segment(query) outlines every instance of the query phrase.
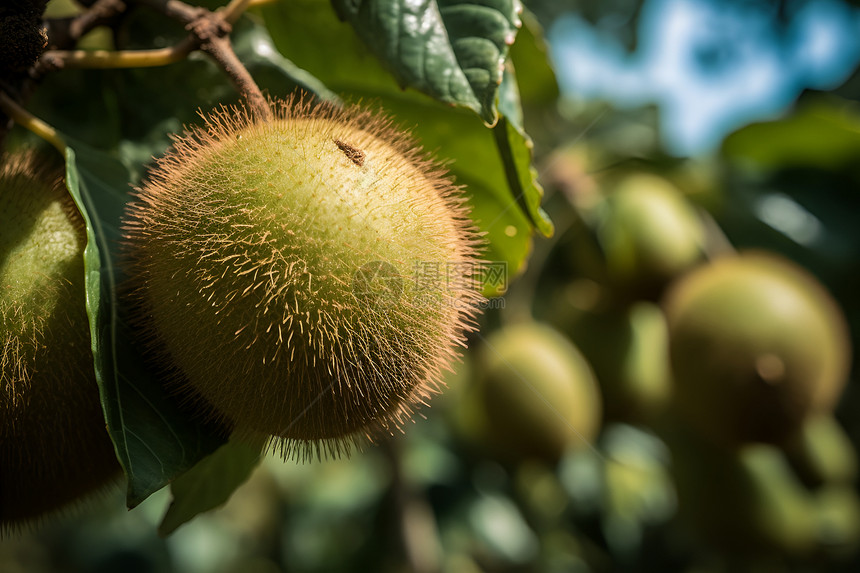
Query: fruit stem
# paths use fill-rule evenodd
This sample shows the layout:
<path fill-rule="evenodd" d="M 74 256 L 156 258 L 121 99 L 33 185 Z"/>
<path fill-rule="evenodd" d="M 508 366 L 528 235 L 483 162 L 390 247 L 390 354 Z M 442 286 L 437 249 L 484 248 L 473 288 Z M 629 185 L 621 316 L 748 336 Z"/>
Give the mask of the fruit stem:
<path fill-rule="evenodd" d="M 703 251 L 708 259 L 714 259 L 726 255 L 736 255 L 737 251 L 719 225 L 709 213 L 702 209 L 697 209 L 699 215 L 703 222 L 705 229 L 705 243 L 703 246 Z"/>
<path fill-rule="evenodd" d="M 45 52 L 41 59 L 42 66 L 57 68 L 69 67 L 84 68 L 130 68 L 164 66 L 182 60 L 191 52 L 198 48 L 209 55 L 229 77 L 240 93 L 248 102 L 255 115 L 265 121 L 270 121 L 274 116 L 264 96 L 248 71 L 235 54 L 229 36 L 233 24 L 250 5 L 250 0 L 233 0 L 225 7 L 214 13 L 203 8 L 192 6 L 178 0 L 135 0 L 140 4 L 145 4 L 183 23 L 191 33 L 186 39 L 172 47 L 163 49 L 114 51 L 56 50 Z"/>
<path fill-rule="evenodd" d="M 273 113 L 265 98 L 245 66 L 241 62 L 236 55 L 228 37 L 214 37 L 201 45 L 201 50 L 209 54 L 230 78 L 239 92 L 246 98 L 255 116 L 263 121 L 272 121 Z"/>
<path fill-rule="evenodd" d="M 136 0 L 140 3 L 149 5 L 165 14 L 182 22 L 192 34 L 185 42 L 191 42 L 191 50 L 195 47 L 208 54 L 230 78 L 239 92 L 249 103 L 255 115 L 265 121 L 270 121 L 273 117 L 272 111 L 261 91 L 245 67 L 235 54 L 229 36 L 233 24 L 249 6 L 251 0 L 233 0 L 225 7 L 213 13 L 203 8 L 192 6 L 178 0 Z"/>
<path fill-rule="evenodd" d="M 17 103 L 5 93 L 0 90 L 0 109 L 15 122 L 53 145 L 59 152 L 65 156 L 66 145 L 53 127 L 32 115 Z"/>

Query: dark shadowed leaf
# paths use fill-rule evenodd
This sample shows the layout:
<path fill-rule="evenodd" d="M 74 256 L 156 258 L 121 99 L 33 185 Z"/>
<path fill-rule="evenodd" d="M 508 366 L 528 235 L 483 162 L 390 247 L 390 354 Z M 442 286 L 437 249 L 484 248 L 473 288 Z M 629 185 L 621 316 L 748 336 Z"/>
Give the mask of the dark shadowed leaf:
<path fill-rule="evenodd" d="M 118 251 L 120 218 L 129 191 L 128 172 L 117 160 L 67 137 L 67 184 L 87 223 L 88 242 L 85 252 L 87 307 L 93 339 L 93 356 L 109 432 L 128 479 L 128 506 L 134 507 L 217 447 L 224 440 L 214 429 L 193 421 L 163 390 L 157 378 L 147 369 L 126 325 L 122 321 L 122 314 L 117 294 L 121 276 Z"/>
<path fill-rule="evenodd" d="M 201 513 L 215 508 L 225 503 L 232 494 L 234 490 L 246 481 L 255 467 L 260 463 L 262 447 L 230 441 L 202 460 L 193 468 L 172 482 L 171 487 L 173 499 L 158 529 L 160 535 L 167 536 L 179 527 Z"/>

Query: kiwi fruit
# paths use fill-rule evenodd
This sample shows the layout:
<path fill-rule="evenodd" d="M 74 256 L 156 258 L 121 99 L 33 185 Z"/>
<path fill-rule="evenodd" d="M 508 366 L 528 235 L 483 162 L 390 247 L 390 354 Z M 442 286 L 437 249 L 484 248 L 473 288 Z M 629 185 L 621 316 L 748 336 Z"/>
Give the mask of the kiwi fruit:
<path fill-rule="evenodd" d="M 83 252 L 86 242 L 84 223 L 63 183 L 61 172 L 45 166 L 30 153 L 4 157 L 0 169 L 0 531 L 14 529 L 63 507 L 80 496 L 106 485 L 120 469 L 106 429 L 95 374 L 85 302 Z"/>
<path fill-rule="evenodd" d="M 655 297 L 668 282 L 699 263 L 703 257 L 705 229 L 701 219 L 680 190 L 667 180 L 647 173 L 633 173 L 619 181 L 596 211 L 596 235 L 606 260 L 606 271 L 610 284 L 623 291 L 635 293 L 642 297 Z"/>
<path fill-rule="evenodd" d="M 239 436 L 269 435 L 285 456 L 340 455 L 363 438 L 394 431 L 439 388 L 440 374 L 456 356 L 474 322 L 481 297 L 477 265 L 480 243 L 461 192 L 439 164 L 424 154 L 413 139 L 376 114 L 354 107 L 340 108 L 293 99 L 270 102 L 275 118 L 261 121 L 239 106 L 211 112 L 202 127 L 189 129 L 155 165 L 127 211 L 124 230 L 137 322 L 157 360 L 174 370 L 170 385 L 189 400 L 202 399 L 204 416 L 228 423 Z"/>
<path fill-rule="evenodd" d="M 796 432 L 809 416 L 831 412 L 846 382 L 850 364 L 850 342 L 846 320 L 837 305 L 821 284 L 801 267 L 781 257 L 761 252 L 748 252 L 721 258 L 686 275 L 672 287 L 665 300 L 670 335 L 670 357 L 674 381 L 673 407 L 694 427 L 714 441 L 731 446 L 753 441 L 781 444 Z"/>
<path fill-rule="evenodd" d="M 466 439 L 497 459 L 514 462 L 530 458 L 556 463 L 568 450 L 586 448 L 594 441 L 600 429 L 602 417 L 602 400 L 592 369 L 579 350 L 560 332 L 547 324 L 536 322 L 524 322 L 503 327 L 491 334 L 480 348 L 476 361 L 477 379 L 463 400 L 459 428 Z"/>

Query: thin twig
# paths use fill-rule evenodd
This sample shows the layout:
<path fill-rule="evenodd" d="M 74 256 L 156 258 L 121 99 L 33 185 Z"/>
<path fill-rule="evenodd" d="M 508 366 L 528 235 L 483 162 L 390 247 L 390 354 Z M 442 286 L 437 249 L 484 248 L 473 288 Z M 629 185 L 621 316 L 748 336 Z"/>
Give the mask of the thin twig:
<path fill-rule="evenodd" d="M 271 109 L 261 91 L 250 74 L 234 52 L 229 37 L 233 24 L 250 5 L 250 0 L 233 0 L 225 7 L 215 12 L 192 6 L 178 0 L 136 0 L 184 23 L 191 34 L 196 47 L 209 55 L 230 78 L 239 92 L 248 102 L 256 116 L 265 121 L 270 121 L 273 116 Z"/>
<path fill-rule="evenodd" d="M 235 23 L 246 9 L 250 6 L 250 0 L 231 0 L 229 4 L 225 7 L 217 10 L 216 13 L 220 15 L 229 23 Z"/>
<path fill-rule="evenodd" d="M 16 123 L 27 129 L 52 144 L 61 154 L 65 154 L 66 145 L 54 128 L 31 114 L 11 98 L 4 92 L 0 91 L 0 109 Z"/>
<path fill-rule="evenodd" d="M 127 7 L 123 0 L 98 0 L 87 10 L 80 15 L 68 18 L 52 19 L 45 20 L 49 42 L 49 46 L 60 49 L 74 46 L 83 36 L 93 29 L 99 26 L 110 24 L 119 16 L 125 12 Z"/>
<path fill-rule="evenodd" d="M 189 5 L 179 0 L 132 0 L 138 4 L 145 5 L 183 23 L 190 34 L 185 40 L 170 48 L 147 50 L 110 51 L 52 50 L 44 53 L 38 65 L 41 69 L 74 68 L 129 68 L 163 66 L 179 61 L 196 49 L 206 52 L 228 76 L 241 94 L 248 102 L 255 115 L 265 121 L 270 121 L 274 115 L 261 91 L 246 68 L 235 54 L 229 37 L 232 25 L 250 5 L 250 0 L 232 0 L 228 5 L 214 13 L 204 8 Z M 112 0 L 99 0 L 93 8 L 103 3 L 108 4 Z"/>
<path fill-rule="evenodd" d="M 53 50 L 45 52 L 40 60 L 39 67 L 47 69 L 72 68 L 133 68 L 162 66 L 177 62 L 183 59 L 198 46 L 193 39 L 187 38 L 178 44 L 169 48 L 146 50 L 111 51 L 99 50 L 73 50 L 69 51 Z"/>
<path fill-rule="evenodd" d="M 190 5 L 178 0 L 134 0 L 136 4 L 148 6 L 161 13 L 186 25 L 191 23 L 203 13 L 209 12 L 207 9 Z"/>

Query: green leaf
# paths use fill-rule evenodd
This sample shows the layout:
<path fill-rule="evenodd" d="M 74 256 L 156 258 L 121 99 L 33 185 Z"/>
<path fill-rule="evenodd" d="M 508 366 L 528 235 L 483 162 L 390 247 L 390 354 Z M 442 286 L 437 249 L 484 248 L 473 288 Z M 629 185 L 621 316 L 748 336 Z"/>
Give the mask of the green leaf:
<path fill-rule="evenodd" d="M 856 103 L 832 98 L 808 101 L 788 117 L 779 120 L 754 124 L 741 129 L 728 136 L 724 142 L 722 150 L 725 156 L 738 162 L 744 162 L 768 169 L 799 166 L 833 169 L 854 165 L 860 152 L 860 107 Z"/>
<path fill-rule="evenodd" d="M 560 92 L 555 73 L 548 52 L 548 46 L 545 40 L 543 30 L 536 17 L 526 9 L 521 16 L 523 24 L 511 49 L 509 61 L 513 62 L 516 70 L 521 100 L 525 106 L 553 106 L 559 97 Z"/>
<path fill-rule="evenodd" d="M 502 78 L 502 64 L 521 24 L 518 14 L 521 5 L 515 0 L 426 0 L 419 2 L 404 0 L 331 0 L 341 18 L 351 23 L 361 38 L 395 76 L 402 87 L 413 87 L 447 104 L 462 106 L 475 111 L 489 126 L 496 123 L 495 95 Z"/>
<path fill-rule="evenodd" d="M 261 447 L 239 442 L 230 441 L 205 458 L 192 469 L 179 477 L 170 485 L 173 499 L 158 528 L 159 535 L 166 536 L 199 514 L 224 504 L 238 487 L 244 483 L 261 460 L 262 456 Z"/>
<path fill-rule="evenodd" d="M 280 54 L 277 50 L 267 30 L 261 23 L 243 17 L 234 27 L 232 36 L 233 49 L 262 89 L 267 89 L 271 95 L 284 95 L 292 92 L 299 88 L 314 94 L 323 101 L 338 101 L 339 97 L 317 78 Z"/>
<path fill-rule="evenodd" d="M 499 108 L 503 115 L 497 125 L 493 129 L 496 143 L 503 162 L 508 185 L 522 211 L 529 215 L 532 223 L 547 238 L 553 234 L 553 224 L 540 205 L 545 192 L 537 180 L 538 174 L 532 165 L 534 145 L 531 139 L 526 133 L 523 126 L 522 113 L 516 79 L 512 67 L 508 68 L 499 95 Z"/>
<path fill-rule="evenodd" d="M 66 179 L 68 187 L 86 221 L 88 240 L 84 255 L 85 263 L 88 314 L 90 322 L 95 369 L 109 432 L 128 480 L 128 506 L 133 507 L 193 465 L 223 442 L 219 432 L 194 420 L 179 408 L 178 401 L 168 396 L 153 373 L 145 365 L 124 318 L 117 295 L 120 282 L 119 261 L 120 218 L 128 197 L 129 183 L 128 171 L 116 160 L 66 136 Z"/>

